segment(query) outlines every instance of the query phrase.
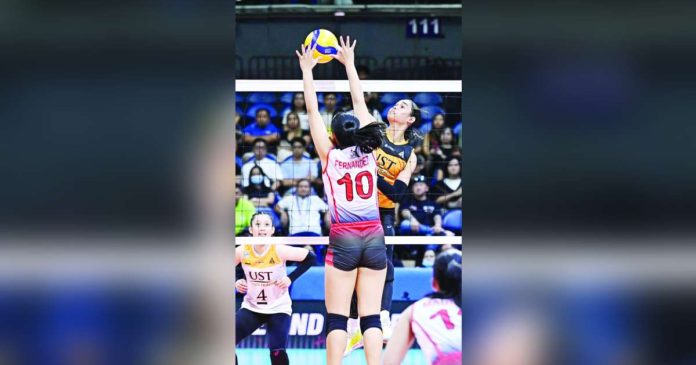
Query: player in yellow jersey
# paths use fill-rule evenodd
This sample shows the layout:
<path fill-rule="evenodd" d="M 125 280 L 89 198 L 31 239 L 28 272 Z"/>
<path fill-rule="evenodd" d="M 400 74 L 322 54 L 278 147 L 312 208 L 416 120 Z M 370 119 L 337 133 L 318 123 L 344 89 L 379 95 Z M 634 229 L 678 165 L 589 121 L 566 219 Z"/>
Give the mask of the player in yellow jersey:
<path fill-rule="evenodd" d="M 234 283 L 237 291 L 245 294 L 241 307 L 236 314 L 236 322 L 235 331 L 237 344 L 250 335 L 263 324 L 267 324 L 267 334 L 272 365 L 288 365 L 289 361 L 285 348 L 286 346 L 292 310 L 292 303 L 288 291 L 289 285 L 310 268 L 316 261 L 316 255 L 307 249 L 281 245 L 244 245 L 236 248 L 235 255 L 235 266 L 241 262 L 245 278 L 241 278 Z M 267 213 L 255 213 L 251 220 L 250 233 L 255 237 L 270 237 L 274 231 L 272 219 Z M 297 261 L 300 265 L 291 273 L 286 276 L 286 261 Z"/>
<path fill-rule="evenodd" d="M 407 192 L 410 179 L 417 164 L 417 158 L 409 141 L 415 137 L 414 125 L 419 124 L 421 117 L 420 109 L 412 100 L 404 99 L 398 102 L 389 110 L 387 119 L 389 123 L 386 133 L 387 137 L 382 146 L 373 152 L 378 166 L 378 197 L 381 222 L 386 236 L 395 236 L 395 230 L 396 206 Z M 392 261 L 393 255 L 393 245 L 387 245 L 387 255 L 388 261 L 387 274 L 383 291 L 380 317 L 382 325 L 384 341 L 388 341 L 392 333 L 390 317 L 393 290 L 394 270 Z M 348 355 L 351 351 L 362 346 L 362 337 L 359 327 L 356 296 L 354 295 L 348 327 L 348 341 L 344 356 Z"/>

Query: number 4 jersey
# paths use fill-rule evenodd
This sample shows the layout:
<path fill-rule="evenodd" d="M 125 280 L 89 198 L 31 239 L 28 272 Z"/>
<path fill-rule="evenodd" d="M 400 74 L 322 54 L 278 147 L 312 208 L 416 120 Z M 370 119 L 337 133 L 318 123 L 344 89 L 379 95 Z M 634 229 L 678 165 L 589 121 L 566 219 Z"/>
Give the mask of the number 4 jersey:
<path fill-rule="evenodd" d="M 429 364 L 437 365 L 452 364 L 461 364 L 462 316 L 461 308 L 457 306 L 453 300 L 449 299 L 424 298 L 413 304 L 413 310 L 411 320 L 411 328 L 418 343 Z"/>
<path fill-rule="evenodd" d="M 379 220 L 379 215 L 377 193 L 377 164 L 372 154 L 356 154 L 354 146 L 343 149 L 333 149 L 329 151 L 327 158 L 327 164 L 324 168 L 323 179 L 328 200 L 332 223 L 352 223 L 357 222 Z"/>
<path fill-rule="evenodd" d="M 282 289 L 276 286 L 274 282 L 286 276 L 286 265 L 278 256 L 275 245 L 267 245 L 262 254 L 257 254 L 254 250 L 252 245 L 245 245 L 241 263 L 245 273 L 247 286 L 247 292 L 242 303 L 242 307 L 254 312 L 266 314 L 285 313 L 291 316 L 292 310 L 292 303 L 287 289 Z"/>

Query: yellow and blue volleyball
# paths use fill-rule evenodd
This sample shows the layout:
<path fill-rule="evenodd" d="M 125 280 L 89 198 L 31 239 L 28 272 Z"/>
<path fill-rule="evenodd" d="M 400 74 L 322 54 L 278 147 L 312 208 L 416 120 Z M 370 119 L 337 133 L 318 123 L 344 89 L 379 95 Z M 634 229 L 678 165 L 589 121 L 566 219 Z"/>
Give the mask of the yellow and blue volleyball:
<path fill-rule="evenodd" d="M 314 58 L 318 58 L 319 63 L 329 63 L 332 59 L 331 55 L 336 55 L 338 50 L 338 41 L 335 35 L 330 31 L 323 29 L 316 29 L 307 36 L 304 42 L 304 47 L 310 46 L 310 48 L 316 46 L 316 48 L 312 56 Z"/>

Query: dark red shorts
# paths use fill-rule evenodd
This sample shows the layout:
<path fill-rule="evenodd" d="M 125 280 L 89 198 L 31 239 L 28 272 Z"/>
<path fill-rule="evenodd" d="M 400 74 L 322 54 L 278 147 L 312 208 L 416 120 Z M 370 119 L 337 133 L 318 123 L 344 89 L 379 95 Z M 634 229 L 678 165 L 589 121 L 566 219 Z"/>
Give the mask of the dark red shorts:
<path fill-rule="evenodd" d="M 325 261 L 327 265 L 331 265 L 338 269 L 345 271 L 349 271 L 362 267 L 378 270 L 386 268 L 387 262 L 386 249 L 384 237 L 384 232 L 380 220 L 374 220 L 349 223 L 332 223 L 329 238 L 329 245 Z"/>

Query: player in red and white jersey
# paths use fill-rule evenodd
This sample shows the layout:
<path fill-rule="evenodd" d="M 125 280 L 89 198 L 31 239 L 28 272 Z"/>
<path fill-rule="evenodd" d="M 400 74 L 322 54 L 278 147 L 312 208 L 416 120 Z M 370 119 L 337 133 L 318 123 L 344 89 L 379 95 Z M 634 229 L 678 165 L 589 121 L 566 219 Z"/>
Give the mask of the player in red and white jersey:
<path fill-rule="evenodd" d="M 386 275 L 387 261 L 384 234 L 379 216 L 377 192 L 377 165 L 371 151 L 383 144 L 386 125 L 377 122 L 368 110 L 354 63 L 354 52 L 355 42 L 344 41 L 341 36 L 339 50 L 335 58 L 345 65 L 354 109 L 353 113 L 337 113 L 332 120 L 332 136 L 328 135 L 322 118 L 319 112 L 312 71 L 317 62 L 312 56 L 313 50 L 301 46 L 301 52 L 296 52 L 303 74 L 303 86 L 311 136 L 322 165 L 323 177 L 328 198 L 332 222 L 326 259 L 325 278 L 325 296 L 327 313 L 326 340 L 328 365 L 337 365 L 341 363 L 347 339 L 347 324 L 353 290 L 357 291 L 359 300 L 358 307 L 366 357 L 367 365 L 377 365 L 381 363 L 382 339 L 380 316 L 381 295 Z"/>
<path fill-rule="evenodd" d="M 455 249 L 449 249 L 438 255 L 433 266 L 433 279 L 432 286 L 436 291 L 408 307 L 400 316 L 391 338 L 387 344 L 383 365 L 389 365 L 400 364 L 415 340 L 418 344 L 426 358 L 426 364 L 439 365 L 449 365 L 462 364 L 462 322 L 461 299 L 461 252 Z"/>

